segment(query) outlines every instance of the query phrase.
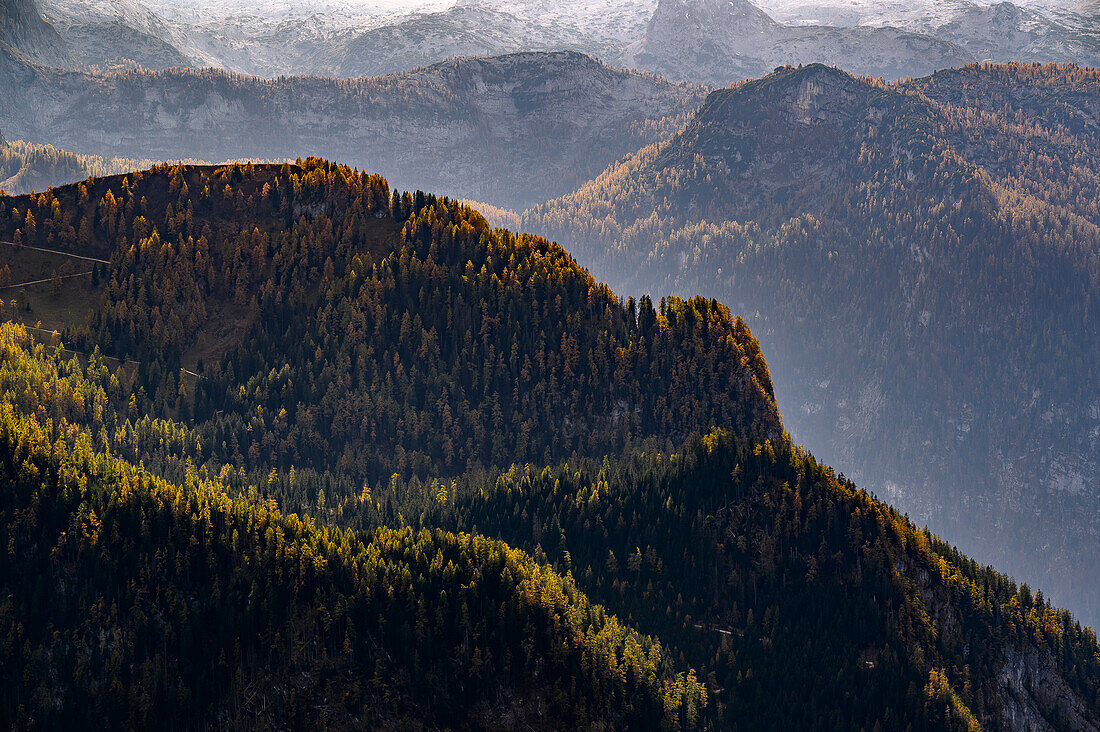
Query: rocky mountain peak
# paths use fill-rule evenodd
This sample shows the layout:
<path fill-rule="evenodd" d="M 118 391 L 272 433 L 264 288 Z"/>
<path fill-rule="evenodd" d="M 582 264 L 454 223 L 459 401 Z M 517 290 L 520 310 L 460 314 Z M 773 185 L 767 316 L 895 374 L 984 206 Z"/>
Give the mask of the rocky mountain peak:
<path fill-rule="evenodd" d="M 735 218 L 782 211 L 786 201 L 825 199 L 810 192 L 852 165 L 854 142 L 868 126 L 881 127 L 887 115 L 912 114 L 915 122 L 921 112 L 900 94 L 883 89 L 831 67 L 815 64 L 801 67 L 783 67 L 758 80 L 712 92 L 689 125 L 662 154 L 654 167 L 693 170 L 701 160 L 709 171 L 692 190 L 699 206 L 718 206 Z M 703 179 L 725 183 L 701 183 Z"/>
<path fill-rule="evenodd" d="M 738 86 L 713 92 L 698 113 L 693 127 L 727 131 L 755 128 L 762 124 L 770 126 L 787 125 L 798 127 L 846 124 L 865 115 L 868 103 L 875 91 L 871 85 L 835 68 L 819 64 L 781 67 L 763 78 Z"/>
<path fill-rule="evenodd" d="M 690 31 L 704 35 L 722 36 L 727 35 L 739 36 L 771 30 L 780 27 L 767 13 L 747 0 L 660 0 L 647 30 L 647 36 L 659 35 L 671 29 L 679 32 Z"/>

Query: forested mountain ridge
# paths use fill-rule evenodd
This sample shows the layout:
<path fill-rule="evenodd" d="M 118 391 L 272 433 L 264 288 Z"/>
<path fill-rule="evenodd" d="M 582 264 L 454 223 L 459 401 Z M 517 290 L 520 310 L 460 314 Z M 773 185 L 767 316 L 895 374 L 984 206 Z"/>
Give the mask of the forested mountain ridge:
<path fill-rule="evenodd" d="M 1092 313 L 1100 272 L 1098 257 L 1095 108 L 1099 97 L 1093 72 L 1065 66 L 974 66 L 899 85 L 886 85 L 820 66 L 782 69 L 761 79 L 715 92 L 681 133 L 621 161 L 575 193 L 526 212 L 520 225 L 561 242 L 617 288 L 655 292 L 699 292 L 719 298 L 747 316 L 769 352 L 788 428 L 833 463 L 979 556 L 1036 581 L 1091 620 L 1100 612 L 1095 580 L 1097 472 L 1100 467 L 1100 394 L 1092 373 L 1100 358 L 1100 327 Z"/>
<path fill-rule="evenodd" d="M 172 69 L 164 71 L 65 72 L 36 66 L 0 51 L 0 90 L 10 102 L 0 107 L 0 126 L 9 137 L 97 155 L 182 160 L 292 159 L 304 153 L 323 155 L 389 175 L 398 184 L 518 208 L 570 191 L 617 159 L 673 132 L 701 101 L 705 90 L 695 86 L 673 84 L 650 75 L 612 69 L 580 53 L 523 53 L 488 59 L 459 59 L 383 77 L 348 80 L 313 77 L 254 78 L 213 70 Z"/>
<path fill-rule="evenodd" d="M 972 65 L 908 82 L 903 88 L 915 91 L 944 107 L 944 115 L 952 124 L 945 131 L 962 157 L 985 172 L 998 184 L 1022 197 L 1034 198 L 1100 225 L 1096 200 L 1097 171 L 1100 160 L 1100 131 L 1096 119 L 1100 102 L 1100 78 L 1094 70 L 1072 66 L 1044 65 Z M 1093 242 L 1086 238 L 1081 245 L 1086 248 Z M 1042 164 L 1031 161 L 1042 157 Z"/>
<path fill-rule="evenodd" d="M 448 199 L 390 192 L 386 180 L 313 159 L 296 165 L 169 166 L 67 186 L 34 196 L 0 198 L 0 240 L 110 259 L 111 265 L 96 269 L 102 292 L 72 331 L 78 343 L 142 364 L 130 378 L 134 411 L 194 418 L 217 457 L 225 462 L 324 468 L 371 480 L 398 474 L 426 477 L 527 460 L 545 463 L 571 454 L 600 455 L 651 439 L 681 439 L 712 424 L 725 424 L 756 442 L 780 436 L 782 430 L 766 365 L 755 340 L 742 321 L 712 300 L 623 301 L 577 266 L 564 250 L 542 239 L 491 229 L 479 214 Z M 199 374 L 195 381 L 182 375 L 181 367 Z"/>

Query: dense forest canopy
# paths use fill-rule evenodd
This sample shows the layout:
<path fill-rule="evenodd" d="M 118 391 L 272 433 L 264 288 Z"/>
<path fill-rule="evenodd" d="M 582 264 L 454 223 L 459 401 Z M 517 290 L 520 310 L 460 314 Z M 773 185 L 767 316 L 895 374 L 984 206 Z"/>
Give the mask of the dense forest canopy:
<path fill-rule="evenodd" d="M 782 432 L 765 362 L 745 324 L 712 299 L 622 300 L 576 265 L 564 250 L 544 240 L 491 228 L 479 214 L 455 202 L 421 194 L 391 193 L 385 180 L 313 159 L 297 165 L 163 166 L 146 173 L 93 180 L 40 194 L 0 200 L 0 240 L 109 258 L 86 323 L 73 324 L 75 342 L 139 364 L 124 384 L 136 412 L 195 419 L 214 457 L 227 462 L 327 468 L 372 481 L 397 472 L 426 477 L 527 460 L 544 463 L 571 454 L 602 455 L 648 439 L 676 439 L 719 422 L 759 441 Z"/>
<path fill-rule="evenodd" d="M 176 485 L 95 448 L 94 425 L 119 419 L 103 410 L 103 370 L 57 359 L 62 351 L 34 346 L 25 329 L 5 324 L 2 330 L 4 393 L 0 407 L 0 466 L 6 486 L 0 497 L 0 531 L 7 557 L 0 570 L 1 722 L 18 728 L 93 725 L 109 727 L 175 726 L 345 728 L 422 724 L 509 728 L 529 717 L 540 727 L 592 725 L 694 727 L 707 697 L 693 673 L 675 673 L 659 643 L 632 631 L 585 598 L 572 580 L 495 540 L 437 530 L 401 528 L 362 532 L 320 526 L 308 517 L 280 514 L 255 493 L 230 495 L 222 485 L 193 473 Z M 28 393 L 15 385 L 28 379 L 40 387 Z"/>
<path fill-rule="evenodd" d="M 1100 410 L 1100 323 L 1094 313 L 1100 277 L 1100 139 L 1092 121 L 1100 93 L 1095 72 L 1071 66 L 985 65 L 938 73 L 925 79 L 890 85 L 819 66 L 793 67 L 713 93 L 682 132 L 619 162 L 571 195 L 526 211 L 519 225 L 559 241 L 616 288 L 657 293 L 700 293 L 718 298 L 745 315 L 767 349 L 788 428 L 836 465 L 985 559 L 1037 581 L 1095 622 L 1100 610 L 1096 569 Z"/>

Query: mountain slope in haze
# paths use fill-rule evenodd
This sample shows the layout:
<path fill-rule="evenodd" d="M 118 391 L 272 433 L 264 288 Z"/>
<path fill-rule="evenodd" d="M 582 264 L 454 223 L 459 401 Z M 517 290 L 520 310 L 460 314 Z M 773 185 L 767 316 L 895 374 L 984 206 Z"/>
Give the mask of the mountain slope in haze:
<path fill-rule="evenodd" d="M 195 60 L 179 47 L 183 45 L 170 24 L 136 0 L 47 0 L 46 9 L 58 34 L 63 38 L 70 52 L 70 65 L 77 67 L 98 65 L 103 66 L 130 61 L 144 68 L 158 69 L 171 67 L 196 65 Z"/>
<path fill-rule="evenodd" d="M 521 51 L 558 50 L 577 47 L 575 43 L 552 44 L 553 33 L 549 29 L 531 24 L 510 13 L 478 5 L 457 5 L 443 12 L 418 14 L 394 24 L 371 29 L 356 34 L 340 44 L 336 63 L 319 59 L 321 68 L 330 67 L 333 75 L 346 77 L 367 76 L 399 72 L 432 64 L 450 57 L 487 57 Z"/>
<path fill-rule="evenodd" d="M 1084 66 L 1100 65 L 1100 43 L 1087 27 L 1073 28 L 1041 14 L 1034 9 L 1017 5 L 1007 1 L 983 5 L 965 5 L 947 22 L 934 28 L 934 35 L 962 46 L 972 53 L 976 61 L 1057 62 L 1074 62 Z"/>
<path fill-rule="evenodd" d="M 629 0 L 565 0 L 550 6 L 525 0 L 409 3 L 273 3 L 244 6 L 213 4 L 184 5 L 136 0 L 46 0 L 42 9 L 69 44 L 76 63 L 117 63 L 127 58 L 150 70 L 176 65 L 214 68 L 269 78 L 305 74 L 348 77 L 398 72 L 459 57 L 496 55 L 541 50 L 574 50 L 610 60 L 616 58 L 626 44 L 641 36 L 652 9 L 645 1 Z"/>
<path fill-rule="evenodd" d="M 96 176 L 103 176 L 150 167 L 154 161 L 116 158 L 106 159 L 95 156 L 79 155 L 45 145 L 33 145 L 19 141 L 6 142 L 0 134 L 0 189 L 12 195 L 44 190 L 50 187 Z"/>
<path fill-rule="evenodd" d="M 1086 28 L 1069 27 L 1036 11 L 1005 2 L 987 5 L 961 4 L 917 22 L 898 14 L 896 24 L 889 21 L 889 11 L 874 24 L 829 26 L 817 22 L 779 23 L 748 0 L 660 0 L 643 39 L 630 46 L 622 58 L 624 65 L 654 71 L 673 79 L 682 79 L 722 86 L 746 78 L 761 76 L 782 65 L 816 63 L 837 66 L 852 73 L 894 79 L 919 76 L 976 61 L 1073 62 L 1088 65 L 1100 65 L 1100 44 Z M 817 18 L 817 7 L 805 11 Z"/>
<path fill-rule="evenodd" d="M 88 177 L 89 169 L 83 160 L 78 156 L 46 146 L 26 146 L 20 143 L 8 143 L 0 137 L 0 189 L 10 194 L 15 194 L 48 188 L 51 184 Z M 105 173 L 118 171 L 102 171 Z"/>
<path fill-rule="evenodd" d="M 971 561 L 798 449 L 780 429 L 764 362 L 744 326 L 713 300 L 622 302 L 546 241 L 488 229 L 475 213 L 430 195 L 391 195 L 384 180 L 312 159 L 301 166 L 171 166 L 2 201 L 0 222 L 22 220 L 18 238 L 111 259 L 88 306 L 92 327 L 72 329 L 81 356 L 9 324 L 0 329 L 0 465 L 9 479 L 0 538 L 9 552 L 0 619 L 6 641 L 3 694 L 25 700 L 20 715 L 97 711 L 112 720 L 255 725 L 254 710 L 267 708 L 271 725 L 575 727 L 750 728 L 1089 729 L 1100 714 L 1100 651 L 1094 634 L 1037 593 Z M 490 465 L 455 474 L 441 458 L 420 475 L 404 466 L 365 481 L 350 460 L 308 460 L 319 438 L 338 439 L 348 456 L 372 449 L 394 455 L 386 420 L 418 433 L 418 447 L 484 429 L 490 441 L 524 433 L 528 442 L 571 440 L 596 423 L 573 405 L 613 406 L 601 432 L 654 429 L 620 397 L 629 384 L 674 426 L 626 446 L 585 439 L 563 463 L 525 457 L 515 441 Z M 460 410 L 483 401 L 473 383 L 497 394 L 501 405 L 533 395 L 569 420 L 516 426 L 487 415 L 466 428 Z M 171 352 L 234 321 L 244 332 L 181 371 Z M 304 459 L 281 463 L 289 423 L 300 431 Z M 204 391 L 224 396 L 247 423 L 209 409 Z M 426 403 L 439 412 L 412 414 L 406 406 Z M 116 694 L 95 694 L 99 680 L 111 681 Z M 376 409 L 359 412 L 364 394 L 379 400 Z M 528 549 L 535 562 L 497 542 Z M 94 641 L 106 627 L 114 644 Z"/>
<path fill-rule="evenodd" d="M 39 8 L 34 0 L 1 0 L 0 5 L 0 44 L 35 62 L 54 65 L 62 65 L 70 62 L 69 52 L 64 42 L 55 29 L 43 19 Z"/>
<path fill-rule="evenodd" d="M 1097 143 L 1093 112 L 1100 93 L 1093 73 L 1068 67 L 970 67 L 898 87 L 869 83 L 821 66 L 783 69 L 767 77 L 713 93 L 683 132 L 616 165 L 578 192 L 524 214 L 522 227 L 556 239 L 617 287 L 656 293 L 693 291 L 719 297 L 749 317 L 770 358 L 788 428 L 828 460 L 974 554 L 1040 584 L 1089 620 L 1098 617 L 1096 479 L 1100 461 L 1100 393 L 1092 371 L 1100 358 L 1100 334 L 1092 312 L 1098 286 Z"/>
<path fill-rule="evenodd" d="M 173 66 L 210 67 L 268 78 L 305 74 L 346 78 L 399 72 L 457 57 L 488 56 L 519 52 L 571 50 L 588 53 L 609 63 L 657 71 L 672 78 L 719 85 L 767 73 L 779 64 L 822 62 L 860 73 L 896 78 L 919 75 L 973 61 L 1061 62 L 1100 65 L 1100 48 L 1087 15 L 1037 5 L 954 3 L 853 3 L 843 7 L 780 2 L 761 10 L 747 0 L 599 0 L 574 0 L 548 5 L 527 0 L 467 0 L 457 3 L 423 2 L 397 6 L 367 2 L 344 5 L 321 1 L 291 5 L 275 3 L 247 7 L 134 0 L 47 0 L 41 9 L 60 34 L 72 55 L 47 62 L 67 67 L 105 66 L 162 69 Z"/>
<path fill-rule="evenodd" d="M 56 72 L 0 58 L 0 87 L 12 102 L 0 109 L 0 125 L 9 136 L 108 156 L 219 160 L 243 158 L 282 159 L 312 153 L 336 157 L 390 175 L 403 186 L 433 189 L 511 207 L 527 205 L 565 192 L 596 174 L 610 162 L 674 130 L 702 98 L 702 90 L 635 73 L 614 70 L 577 53 L 531 53 L 488 59 L 458 60 L 392 76 L 350 81 L 300 77 L 269 81 L 209 71 L 124 72 L 101 74 Z"/>

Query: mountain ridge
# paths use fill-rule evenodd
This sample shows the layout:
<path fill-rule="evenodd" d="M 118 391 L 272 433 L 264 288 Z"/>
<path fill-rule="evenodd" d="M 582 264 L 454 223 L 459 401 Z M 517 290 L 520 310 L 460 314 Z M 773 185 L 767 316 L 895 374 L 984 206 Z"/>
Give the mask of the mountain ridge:
<path fill-rule="evenodd" d="M 544 200 L 582 182 L 612 161 L 672 128 L 701 100 L 701 88 L 673 84 L 649 75 L 614 70 L 580 53 L 518 54 L 492 59 L 456 60 L 396 75 L 350 81 L 305 77 L 264 80 L 209 70 L 131 71 L 97 74 L 45 70 L 13 60 L 7 73 L 0 58 L 0 87 L 5 87 L 14 103 L 0 110 L 0 123 L 10 136 L 108 156 L 201 160 L 297 158 L 302 152 L 338 155 L 351 163 L 390 174 L 404 186 L 448 191 L 454 195 L 518 206 Z M 538 88 L 522 89 L 529 79 L 545 80 Z M 130 121 L 124 129 L 119 126 L 120 117 Z"/>
<path fill-rule="evenodd" d="M 1096 135 L 1089 111 L 1096 98 L 1090 72 L 1069 67 L 972 67 L 894 86 L 814 66 L 782 69 L 767 77 L 715 92 L 681 133 L 613 166 L 577 192 L 523 214 L 522 227 L 562 242 L 596 273 L 621 288 L 655 292 L 703 291 L 746 313 L 770 356 L 789 429 L 826 458 L 978 555 L 1026 577 L 1036 577 L 1062 601 L 1092 618 L 1097 601 L 1084 581 L 1095 546 L 1091 509 L 1100 454 L 1093 405 L 1100 401 L 1087 374 L 1099 338 L 1089 304 L 1097 283 L 1096 257 L 1088 244 L 1100 238 L 1090 192 Z M 1011 94 L 995 91 L 1000 76 L 1018 81 Z M 1052 162 L 1048 169 L 1029 164 L 1041 155 Z"/>
<path fill-rule="evenodd" d="M 390 192 L 385 180 L 311 158 L 299 165 L 169 166 L 62 187 L 41 195 L 0 200 L 0 238 L 112 260 L 99 290 L 70 330 L 78 339 L 144 363 L 139 409 L 186 413 L 208 425 L 226 460 L 264 457 L 279 466 L 326 467 L 371 480 L 396 473 L 445 474 L 524 459 L 548 461 L 565 455 L 621 448 L 650 439 L 680 439 L 710 421 L 721 421 L 761 441 L 783 434 L 766 364 L 750 331 L 721 304 L 703 299 L 625 302 L 594 280 L 562 249 L 542 239 L 491 229 L 479 214 L 446 199 Z M 184 369 L 204 371 L 198 384 L 164 389 L 156 374 Z M 247 395 L 256 389 L 283 394 L 257 410 Z M 486 298 L 515 315 L 515 324 L 484 312 Z M 95 223 L 94 200 L 116 213 Z M 429 284 L 409 292 L 402 283 L 430 275 Z M 54 215 L 53 200 L 70 212 L 59 221 Z M 442 361 L 430 368 L 420 362 L 434 352 Z M 664 398 L 642 387 L 663 385 Z"/>
<path fill-rule="evenodd" d="M 660 0 L 643 39 L 633 44 L 624 55 L 623 64 L 640 66 L 674 79 L 693 79 L 719 86 L 764 74 L 783 64 L 819 62 L 844 66 L 855 73 L 892 78 L 921 75 L 937 69 L 960 65 L 974 59 L 970 53 L 950 42 L 936 37 L 890 27 L 858 26 L 852 28 L 810 25 L 783 25 L 748 0 Z"/>
<path fill-rule="evenodd" d="M 642 0 L 577 0 L 548 7 L 522 0 L 497 3 L 470 0 L 455 4 L 415 2 L 401 8 L 364 5 L 341 6 L 323 2 L 296 6 L 267 5 L 263 13 L 247 13 L 235 7 L 186 7 L 170 2 L 143 3 L 139 0 L 47 0 L 45 11 L 73 53 L 65 67 L 128 66 L 161 69 L 173 66 L 212 67 L 274 79 L 284 75 L 313 74 L 345 78 L 396 72 L 453 58 L 568 49 L 593 54 L 609 63 L 657 71 L 673 78 L 718 85 L 765 74 L 781 64 L 825 62 L 857 72 L 893 78 L 911 77 L 974 61 L 1100 63 L 1100 45 L 1093 35 L 1086 12 L 1001 2 L 988 5 L 888 4 L 880 8 L 858 3 L 849 9 L 783 3 L 768 5 L 771 16 L 746 0 L 665 0 L 653 4 Z"/>

